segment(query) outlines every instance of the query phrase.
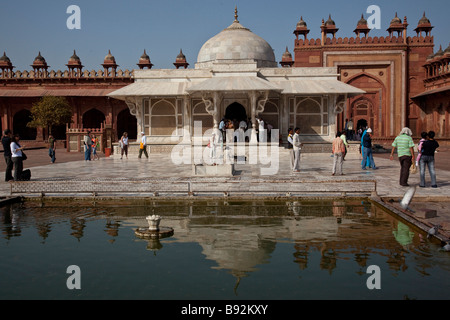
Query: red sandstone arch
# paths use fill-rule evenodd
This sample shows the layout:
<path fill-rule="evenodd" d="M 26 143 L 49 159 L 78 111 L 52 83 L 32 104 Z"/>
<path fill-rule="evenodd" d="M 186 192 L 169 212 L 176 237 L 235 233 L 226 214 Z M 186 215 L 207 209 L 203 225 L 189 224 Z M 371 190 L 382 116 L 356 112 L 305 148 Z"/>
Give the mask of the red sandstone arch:
<path fill-rule="evenodd" d="M 366 93 L 349 99 L 348 104 L 349 107 L 345 118 L 353 118 L 353 122 L 356 123 L 359 119 L 364 118 L 367 120 L 374 133 L 374 136 L 382 136 L 387 134 L 388 121 L 386 86 L 379 78 L 365 72 L 361 72 L 347 79 L 346 83 L 366 91 Z M 368 108 L 365 117 L 363 114 L 362 104 Z"/>
<path fill-rule="evenodd" d="M 132 140 L 137 139 L 137 120 L 135 116 L 131 115 L 129 108 L 125 108 L 117 114 L 117 138 L 119 139 L 121 138 L 123 133 L 126 132 L 128 133 L 128 138 Z"/>
<path fill-rule="evenodd" d="M 27 127 L 28 121 L 29 123 L 32 119 L 31 115 L 31 111 L 26 109 L 22 109 L 14 114 L 13 119 L 13 125 L 12 130 L 14 134 L 19 134 L 21 140 L 35 140 L 37 135 L 37 131 L 36 128 L 31 128 Z"/>
<path fill-rule="evenodd" d="M 92 108 L 84 113 L 82 116 L 82 120 L 83 128 L 101 128 L 102 123 L 105 121 L 105 117 L 104 113 L 99 110 L 95 108 Z"/>

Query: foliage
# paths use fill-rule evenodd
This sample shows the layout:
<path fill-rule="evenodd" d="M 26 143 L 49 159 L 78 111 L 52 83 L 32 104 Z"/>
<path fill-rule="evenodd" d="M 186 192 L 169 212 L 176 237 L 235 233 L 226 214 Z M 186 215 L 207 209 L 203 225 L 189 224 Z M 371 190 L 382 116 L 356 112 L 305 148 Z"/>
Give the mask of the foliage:
<path fill-rule="evenodd" d="M 49 129 L 49 133 L 50 135 L 53 126 L 61 125 L 72 122 L 72 108 L 64 97 L 44 96 L 41 100 L 33 105 L 31 110 L 31 114 L 32 120 L 26 126 L 34 128 L 40 127 Z"/>

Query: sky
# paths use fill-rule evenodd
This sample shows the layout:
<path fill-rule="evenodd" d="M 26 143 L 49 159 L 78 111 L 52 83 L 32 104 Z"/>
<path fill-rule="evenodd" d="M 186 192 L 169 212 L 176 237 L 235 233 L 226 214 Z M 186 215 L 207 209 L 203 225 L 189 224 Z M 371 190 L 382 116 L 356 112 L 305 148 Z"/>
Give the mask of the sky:
<path fill-rule="evenodd" d="M 292 54 L 295 37 L 293 32 L 302 15 L 310 30 L 308 38 L 321 38 L 320 27 L 322 19 L 328 20 L 329 13 L 339 29 L 337 36 L 342 38 L 356 36 L 353 32 L 362 13 L 367 20 L 373 13 L 366 13 L 368 6 L 375 5 L 380 8 L 381 28 L 371 30 L 370 36 L 387 36 L 387 27 L 397 11 L 399 17 L 408 16 L 408 36 L 414 36 L 417 23 L 425 11 L 432 24 L 436 52 L 441 44 L 444 49 L 450 45 L 450 21 L 449 17 L 450 1 L 446 0 L 314 0 L 310 1 L 294 0 L 167 0 L 163 1 L 147 0 L 46 0 L 35 1 L 26 0 L 0 0 L 0 56 L 5 51 L 17 70 L 31 70 L 31 65 L 39 50 L 52 70 L 67 70 L 66 64 L 75 50 L 87 70 L 100 70 L 105 57 L 110 49 L 120 69 L 136 69 L 139 58 L 145 49 L 156 69 L 172 69 L 176 57 L 182 48 L 190 67 L 194 68 L 199 50 L 206 41 L 230 25 L 234 20 L 234 10 L 237 5 L 240 23 L 267 41 L 274 50 L 276 60 L 280 61 L 286 46 Z M 67 8 L 73 4 L 80 8 L 80 29 L 68 29 L 67 20 L 71 18 L 73 12 L 67 13 Z"/>

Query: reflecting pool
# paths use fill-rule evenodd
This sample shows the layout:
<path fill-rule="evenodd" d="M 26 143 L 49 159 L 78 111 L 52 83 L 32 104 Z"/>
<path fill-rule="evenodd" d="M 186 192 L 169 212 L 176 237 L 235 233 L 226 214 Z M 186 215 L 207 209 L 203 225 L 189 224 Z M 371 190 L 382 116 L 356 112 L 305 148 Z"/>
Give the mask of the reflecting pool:
<path fill-rule="evenodd" d="M 213 201 L 69 202 L 51 201 L 43 203 L 32 201 L 2 207 L 0 218 L 0 299 L 162 299 L 166 300 L 229 299 L 280 299 L 287 300 L 310 299 L 447 299 L 450 286 L 450 253 L 442 251 L 439 245 L 428 241 L 425 234 L 399 221 L 378 206 L 366 200 L 355 199 L 343 201 Z M 148 226 L 145 216 L 152 214 L 162 215 L 161 225 L 173 228 L 175 233 L 171 237 L 153 240 L 138 238 L 134 232 L 135 228 Z M 73 265 L 79 266 L 80 289 L 68 289 L 67 283 L 72 274 L 66 269 Z M 373 283 L 372 273 L 366 271 L 370 265 L 379 266 L 379 289 L 368 289 L 368 282 Z"/>

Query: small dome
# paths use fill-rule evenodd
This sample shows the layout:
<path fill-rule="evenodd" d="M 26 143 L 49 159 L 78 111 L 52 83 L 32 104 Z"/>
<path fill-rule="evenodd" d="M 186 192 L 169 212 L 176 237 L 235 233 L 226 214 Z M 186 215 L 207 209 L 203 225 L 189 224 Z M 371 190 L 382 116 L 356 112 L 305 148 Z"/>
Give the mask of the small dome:
<path fill-rule="evenodd" d="M 444 50 L 444 54 L 446 55 L 450 55 L 450 43 L 449 46 Z"/>
<path fill-rule="evenodd" d="M 148 61 L 146 60 L 150 61 L 150 58 L 147 54 L 145 49 L 144 48 L 144 52 L 140 58 L 140 60 L 141 60 Z"/>
<path fill-rule="evenodd" d="M 44 63 L 46 62 L 45 58 L 42 57 L 40 52 L 39 52 L 37 57 L 34 59 L 34 63 Z"/>
<path fill-rule="evenodd" d="M 5 51 L 2 57 L 0 57 L 0 62 L 2 62 L 11 63 L 10 59 L 7 57 Z"/>
<path fill-rule="evenodd" d="M 442 57 L 444 54 L 444 50 L 443 52 L 442 47 L 441 45 L 439 50 L 438 50 L 434 56 L 435 58 L 438 57 Z"/>
<path fill-rule="evenodd" d="M 431 54 L 429 56 L 428 55 L 426 60 L 428 61 L 433 59 L 434 58 L 434 54 L 433 53 Z"/>
<path fill-rule="evenodd" d="M 301 15 L 301 18 L 299 22 L 297 24 L 297 28 L 307 28 L 307 24 L 306 23 L 303 19 Z"/>
<path fill-rule="evenodd" d="M 185 61 L 186 59 L 185 55 L 182 53 L 182 49 L 180 49 L 180 53 L 177 55 L 176 60 L 177 61 Z"/>
<path fill-rule="evenodd" d="M 331 19 L 331 14 L 330 14 L 328 19 L 325 23 L 325 26 L 335 26 L 335 24 L 334 20 Z"/>
<path fill-rule="evenodd" d="M 357 26 L 367 26 L 367 21 L 368 20 L 364 19 L 363 13 L 361 16 L 361 19 L 358 21 Z"/>
<path fill-rule="evenodd" d="M 288 47 L 286 47 L 286 49 L 282 56 L 283 59 L 292 59 L 292 55 L 291 54 L 288 50 Z"/>
<path fill-rule="evenodd" d="M 72 56 L 70 57 L 69 62 L 75 62 L 79 63 L 81 62 L 80 58 L 76 55 L 76 51 L 74 49 L 74 52 Z"/>
<path fill-rule="evenodd" d="M 402 21 L 397 15 L 397 13 L 396 13 L 394 18 L 392 19 L 390 24 L 392 25 L 393 24 L 401 24 L 402 22 Z"/>
<path fill-rule="evenodd" d="M 106 55 L 104 59 L 104 63 L 112 63 L 110 62 L 116 63 L 115 58 L 111 53 L 109 49 L 109 51 L 107 55 Z"/>
<path fill-rule="evenodd" d="M 419 25 L 424 24 L 429 24 L 431 23 L 429 19 L 425 16 L 425 12 L 424 11 L 423 16 L 419 21 Z"/>

